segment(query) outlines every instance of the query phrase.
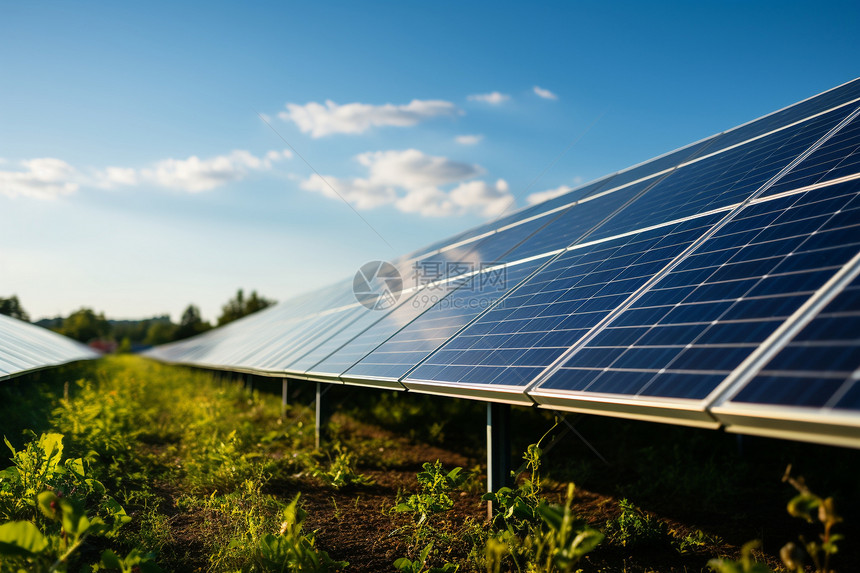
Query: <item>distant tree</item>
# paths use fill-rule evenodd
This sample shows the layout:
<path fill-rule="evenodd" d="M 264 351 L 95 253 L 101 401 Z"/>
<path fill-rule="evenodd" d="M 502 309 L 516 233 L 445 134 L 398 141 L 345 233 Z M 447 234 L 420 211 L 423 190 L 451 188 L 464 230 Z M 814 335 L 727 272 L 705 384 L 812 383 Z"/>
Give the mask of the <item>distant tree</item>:
<path fill-rule="evenodd" d="M 86 308 L 82 308 L 65 318 L 58 332 L 66 336 L 85 343 L 110 336 L 110 325 L 105 318 L 103 313 L 96 314 L 92 309 Z"/>
<path fill-rule="evenodd" d="M 131 341 L 129 337 L 124 337 L 121 342 L 117 348 L 116 353 L 120 354 L 124 354 L 131 353 L 132 349 L 132 345 Z"/>
<path fill-rule="evenodd" d="M 178 326 L 169 321 L 158 321 L 150 323 L 145 337 L 142 342 L 147 345 L 155 346 L 173 341 Z"/>
<path fill-rule="evenodd" d="M 218 327 L 273 305 L 275 301 L 258 295 L 256 291 L 252 291 L 249 297 L 245 300 L 243 289 L 239 289 L 235 297 L 231 299 L 222 308 L 222 313 L 218 320 Z"/>
<path fill-rule="evenodd" d="M 174 340 L 179 340 L 187 338 L 206 331 L 212 328 L 210 324 L 202 320 L 198 307 L 192 304 L 187 307 L 182 316 L 179 324 L 174 333 Z"/>
<path fill-rule="evenodd" d="M 17 319 L 29 322 L 29 317 L 28 315 L 21 305 L 17 295 L 12 295 L 10 298 L 4 298 L 0 297 L 0 314 L 6 315 Z"/>
<path fill-rule="evenodd" d="M 140 320 L 113 320 L 109 319 L 112 331 L 112 336 L 119 341 L 128 338 L 133 348 L 138 345 L 146 344 L 145 341 L 152 325 L 157 322 L 162 322 L 170 324 L 169 314 Z M 169 342 L 171 338 L 169 337 L 162 342 Z"/>

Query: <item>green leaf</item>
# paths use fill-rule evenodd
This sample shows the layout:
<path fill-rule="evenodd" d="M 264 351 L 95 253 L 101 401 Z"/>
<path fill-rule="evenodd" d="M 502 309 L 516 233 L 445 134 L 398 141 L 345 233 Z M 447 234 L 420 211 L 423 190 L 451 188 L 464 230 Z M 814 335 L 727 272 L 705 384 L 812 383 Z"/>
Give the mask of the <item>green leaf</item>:
<path fill-rule="evenodd" d="M 48 541 L 42 534 L 34 524 L 26 521 L 15 521 L 0 525 L 0 554 L 11 555 L 28 555 L 37 554 L 45 550 L 48 546 Z"/>
<path fill-rule="evenodd" d="M 101 555 L 101 566 L 110 569 L 122 569 L 122 563 L 120 559 L 114 552 L 107 548 Z"/>
<path fill-rule="evenodd" d="M 572 544 L 575 549 L 575 554 L 578 556 L 583 556 L 592 550 L 604 540 L 604 534 L 597 530 L 591 529 L 586 529 L 577 536 Z"/>
<path fill-rule="evenodd" d="M 63 435 L 58 433 L 44 433 L 39 437 L 38 446 L 43 450 L 43 460 L 47 468 L 48 476 L 52 473 L 58 465 L 61 460 L 63 451 Z"/>
<path fill-rule="evenodd" d="M 817 514 L 817 509 L 822 500 L 817 496 L 810 493 L 801 493 L 793 498 L 787 505 L 787 512 L 793 516 L 805 519 L 812 524 L 813 521 L 813 515 Z"/>
<path fill-rule="evenodd" d="M 60 500 L 60 505 L 62 509 L 62 521 L 63 529 L 69 534 L 75 537 L 79 537 L 85 533 L 90 527 L 90 521 L 86 516 L 84 510 L 80 505 L 73 503 L 66 498 Z"/>
<path fill-rule="evenodd" d="M 80 478 L 84 478 L 85 474 L 85 470 L 83 460 L 80 458 L 73 459 L 67 459 L 65 463 L 65 468 L 71 472 L 75 475 Z"/>
<path fill-rule="evenodd" d="M 56 521 L 60 519 L 61 514 L 61 510 L 58 496 L 51 491 L 47 491 L 40 493 L 37 497 L 37 504 L 40 510 L 46 518 Z"/>

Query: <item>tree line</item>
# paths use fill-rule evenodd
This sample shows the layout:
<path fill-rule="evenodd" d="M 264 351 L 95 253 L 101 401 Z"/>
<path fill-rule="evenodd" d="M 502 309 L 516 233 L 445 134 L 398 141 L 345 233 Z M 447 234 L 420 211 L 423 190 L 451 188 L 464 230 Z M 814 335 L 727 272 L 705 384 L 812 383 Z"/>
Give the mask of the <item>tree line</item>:
<path fill-rule="evenodd" d="M 119 351 L 130 351 L 138 348 L 159 345 L 187 338 L 228 323 L 273 305 L 276 301 L 261 296 L 254 290 L 247 297 L 240 288 L 236 294 L 224 305 L 215 325 L 203 320 L 199 308 L 193 304 L 189 304 L 182 314 L 178 323 L 172 322 L 168 314 L 140 320 L 115 320 L 106 318 L 103 312 L 96 312 L 91 308 L 83 307 L 68 316 L 38 320 L 36 324 L 83 343 L 107 342 L 116 343 Z M 6 298 L 0 297 L 0 314 L 29 322 L 29 315 L 24 309 L 16 295 Z"/>

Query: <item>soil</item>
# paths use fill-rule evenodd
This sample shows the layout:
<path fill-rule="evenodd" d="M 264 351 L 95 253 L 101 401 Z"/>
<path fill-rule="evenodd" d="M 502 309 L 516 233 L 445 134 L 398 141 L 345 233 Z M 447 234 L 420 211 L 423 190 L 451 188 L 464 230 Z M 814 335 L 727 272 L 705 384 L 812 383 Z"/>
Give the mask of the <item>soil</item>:
<path fill-rule="evenodd" d="M 440 460 L 446 468 L 474 468 L 480 461 L 452 450 L 409 440 L 375 426 L 356 423 L 340 419 L 340 438 L 347 437 L 352 444 L 368 443 L 379 454 L 361 457 L 373 460 L 358 469 L 372 480 L 372 484 L 335 490 L 308 476 L 269 483 L 267 491 L 287 502 L 300 492 L 302 505 L 308 513 L 304 528 L 316 532 L 317 546 L 335 559 L 349 562 L 348 571 L 374 573 L 395 570 L 393 562 L 406 555 L 414 559 L 423 545 L 412 538 L 411 516 L 390 511 L 397 501 L 418 490 L 416 475 L 425 461 Z M 709 570 L 707 560 L 719 556 L 738 558 L 741 544 L 753 538 L 763 539 L 770 552 L 756 554 L 777 570 L 780 564 L 776 554 L 783 541 L 797 538 L 798 528 L 785 515 L 783 506 L 763 515 L 758 511 L 754 522 L 739 514 L 735 518 L 731 511 L 718 514 L 687 505 L 680 506 L 668 499 L 649 508 L 675 532 L 682 536 L 702 529 L 720 538 L 706 547 L 683 554 L 668 546 L 625 548 L 606 541 L 578 565 L 585 571 L 643 573 L 653 571 L 690 573 Z M 176 570 L 205 571 L 209 565 L 201 532 L 212 525 L 203 523 L 209 516 L 196 512 L 180 511 L 171 506 L 180 493 L 163 483 L 160 488 L 173 533 L 173 540 L 162 552 L 167 567 L 173 566 Z M 618 497 L 577 487 L 573 510 L 594 527 L 603 529 L 607 521 L 619 514 Z M 461 492 L 455 499 L 454 507 L 436 522 L 437 529 L 456 532 L 469 520 L 484 522 L 487 518 L 487 504 L 481 500 L 480 486 L 470 492 Z M 547 493 L 550 500 L 561 501 L 565 484 L 549 483 Z M 452 560 L 465 557 L 469 549 L 463 544 L 446 548 Z"/>

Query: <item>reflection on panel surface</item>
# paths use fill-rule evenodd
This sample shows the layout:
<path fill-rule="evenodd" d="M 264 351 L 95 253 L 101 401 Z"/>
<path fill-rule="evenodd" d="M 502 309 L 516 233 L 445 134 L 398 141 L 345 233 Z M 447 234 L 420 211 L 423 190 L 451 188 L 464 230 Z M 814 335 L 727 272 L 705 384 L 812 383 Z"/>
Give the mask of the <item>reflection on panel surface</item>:
<path fill-rule="evenodd" d="M 0 380 L 11 378 L 32 371 L 77 361 L 97 358 L 99 354 L 84 345 L 41 327 L 0 314 Z"/>

